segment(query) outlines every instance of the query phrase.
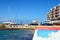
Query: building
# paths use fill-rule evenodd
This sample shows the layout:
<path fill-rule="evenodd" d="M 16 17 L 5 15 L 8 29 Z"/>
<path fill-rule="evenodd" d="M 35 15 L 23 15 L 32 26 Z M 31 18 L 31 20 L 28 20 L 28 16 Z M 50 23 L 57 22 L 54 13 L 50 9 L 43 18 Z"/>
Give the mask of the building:
<path fill-rule="evenodd" d="M 49 13 L 47 15 L 47 20 L 53 21 L 56 20 L 60 20 L 60 3 L 59 5 L 51 9 Z"/>
<path fill-rule="evenodd" d="M 51 9 L 47 15 L 47 20 L 50 21 L 60 21 L 60 3 L 59 5 Z"/>

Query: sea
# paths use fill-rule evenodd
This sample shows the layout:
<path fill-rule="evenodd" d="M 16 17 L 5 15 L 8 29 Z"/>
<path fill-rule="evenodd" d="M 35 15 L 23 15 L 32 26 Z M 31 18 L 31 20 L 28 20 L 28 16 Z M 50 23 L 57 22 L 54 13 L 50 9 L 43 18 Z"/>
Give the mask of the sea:
<path fill-rule="evenodd" d="M 34 34 L 34 30 L 0 30 L 0 40 L 32 40 Z"/>

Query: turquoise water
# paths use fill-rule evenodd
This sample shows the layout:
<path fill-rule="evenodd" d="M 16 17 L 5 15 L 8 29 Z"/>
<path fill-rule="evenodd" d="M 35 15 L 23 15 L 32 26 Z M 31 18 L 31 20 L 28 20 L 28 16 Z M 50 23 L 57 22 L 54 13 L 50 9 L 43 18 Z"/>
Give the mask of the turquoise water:
<path fill-rule="evenodd" d="M 31 33 L 35 31 L 33 30 L 0 30 L 0 40 L 32 40 L 33 36 L 33 33 Z"/>
<path fill-rule="evenodd" d="M 40 37 L 46 37 L 47 38 L 49 34 L 51 34 L 53 32 L 57 32 L 59 30 L 38 30 L 37 32 L 37 36 Z"/>

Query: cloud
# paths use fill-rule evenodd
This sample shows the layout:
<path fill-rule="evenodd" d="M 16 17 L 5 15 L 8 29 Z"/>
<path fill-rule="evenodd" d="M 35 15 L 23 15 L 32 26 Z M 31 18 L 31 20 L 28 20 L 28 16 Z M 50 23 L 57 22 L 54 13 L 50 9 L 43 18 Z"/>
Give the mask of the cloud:
<path fill-rule="evenodd" d="M 37 31 L 39 30 L 36 30 L 34 35 L 33 40 L 59 40 L 60 38 L 60 31 L 56 32 L 51 32 L 53 33 L 47 35 L 50 36 L 46 38 L 40 37 L 37 36 Z"/>

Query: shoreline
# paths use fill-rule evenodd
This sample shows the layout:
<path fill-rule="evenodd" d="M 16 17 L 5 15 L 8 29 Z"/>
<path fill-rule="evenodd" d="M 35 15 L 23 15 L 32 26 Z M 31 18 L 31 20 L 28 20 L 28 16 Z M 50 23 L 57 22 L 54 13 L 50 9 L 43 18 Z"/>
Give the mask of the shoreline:
<path fill-rule="evenodd" d="M 0 28 L 0 30 L 35 30 L 35 28 Z"/>

